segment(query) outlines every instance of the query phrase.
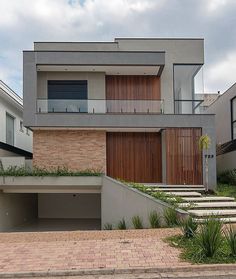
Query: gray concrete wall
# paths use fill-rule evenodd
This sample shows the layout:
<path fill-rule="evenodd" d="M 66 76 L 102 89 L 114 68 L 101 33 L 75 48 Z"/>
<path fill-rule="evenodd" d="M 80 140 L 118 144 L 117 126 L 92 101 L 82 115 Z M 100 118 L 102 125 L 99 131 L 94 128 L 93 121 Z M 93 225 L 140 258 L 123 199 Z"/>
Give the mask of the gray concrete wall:
<path fill-rule="evenodd" d="M 173 64 L 204 64 L 204 39 L 143 39 L 145 40 L 137 39 L 119 39 L 119 38 L 114 41 L 118 42 L 120 50 L 145 51 L 156 51 L 165 50 L 165 65 L 161 77 L 161 97 L 164 101 L 164 109 L 165 113 L 174 113 L 174 107 L 173 72 Z"/>
<path fill-rule="evenodd" d="M 236 151 L 231 151 L 233 152 L 230 152 L 220 155 L 217 156 L 217 173 L 220 173 L 224 171 L 229 170 L 236 169 Z"/>
<path fill-rule="evenodd" d="M 101 194 L 38 194 L 38 217 L 41 218 L 96 218 L 101 218 Z"/>
<path fill-rule="evenodd" d="M 231 141 L 232 137 L 231 132 L 231 104 L 230 100 L 236 96 L 236 84 L 235 84 L 231 87 L 214 102 L 211 106 L 206 109 L 205 113 L 215 114 L 216 124 L 216 140 L 217 144 L 222 144 Z"/>
<path fill-rule="evenodd" d="M 161 201 L 159 201 L 147 195 L 129 187 L 118 181 L 106 176 L 103 177 L 102 198 L 101 204 L 102 224 L 102 228 L 107 223 L 111 223 L 115 227 L 117 226 L 118 222 L 124 218 L 126 222 L 128 228 L 133 228 L 131 220 L 133 216 L 138 215 L 142 218 L 145 227 L 150 227 L 148 216 L 151 211 L 155 210 L 162 216 L 165 209 L 170 207 L 169 205 Z M 188 216 L 186 211 L 179 210 L 178 213 L 180 216 L 184 217 Z M 161 221 L 164 223 L 164 220 Z"/>
<path fill-rule="evenodd" d="M 0 193 L 0 231 L 6 231 L 18 226 L 35 218 L 37 218 L 37 194 L 10 194 Z"/>

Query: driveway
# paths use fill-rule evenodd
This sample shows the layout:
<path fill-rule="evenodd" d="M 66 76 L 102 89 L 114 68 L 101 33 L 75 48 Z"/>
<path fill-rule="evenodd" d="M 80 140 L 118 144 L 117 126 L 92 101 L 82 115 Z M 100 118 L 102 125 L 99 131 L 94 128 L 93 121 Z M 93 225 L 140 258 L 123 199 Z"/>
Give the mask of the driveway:
<path fill-rule="evenodd" d="M 179 250 L 169 246 L 162 239 L 166 237 L 178 233 L 178 229 L 157 229 L 155 230 L 150 229 L 146 230 L 108 231 L 79 231 L 67 232 L 7 233 L 0 233 L 0 274 L 6 272 L 54 271 L 59 270 L 105 269 L 140 268 L 160 267 L 160 268 L 180 266 L 189 266 L 189 263 L 179 261 Z"/>

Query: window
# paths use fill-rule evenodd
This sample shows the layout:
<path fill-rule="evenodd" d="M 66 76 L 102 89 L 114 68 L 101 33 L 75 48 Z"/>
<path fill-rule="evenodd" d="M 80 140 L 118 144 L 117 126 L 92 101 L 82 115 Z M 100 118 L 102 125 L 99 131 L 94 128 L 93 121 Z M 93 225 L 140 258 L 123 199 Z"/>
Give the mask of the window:
<path fill-rule="evenodd" d="M 232 140 L 236 139 L 236 98 L 235 96 L 232 100 L 231 98 L 231 134 Z"/>
<path fill-rule="evenodd" d="M 10 114 L 6 113 L 6 143 L 10 145 L 14 145 L 14 116 L 13 118 Z"/>
<path fill-rule="evenodd" d="M 200 103 L 196 97 L 195 99 L 196 76 L 200 69 L 201 69 L 202 65 L 177 65 L 179 64 L 175 65 L 173 70 L 174 72 L 174 112 L 177 114 L 191 114 L 196 112 L 196 108 L 200 105 Z"/>
<path fill-rule="evenodd" d="M 88 96 L 87 89 L 87 80 L 48 80 L 48 111 L 51 112 L 87 112 L 87 94 Z"/>
<path fill-rule="evenodd" d="M 20 131 L 23 132 L 24 132 L 24 130 L 23 121 L 20 121 Z"/>

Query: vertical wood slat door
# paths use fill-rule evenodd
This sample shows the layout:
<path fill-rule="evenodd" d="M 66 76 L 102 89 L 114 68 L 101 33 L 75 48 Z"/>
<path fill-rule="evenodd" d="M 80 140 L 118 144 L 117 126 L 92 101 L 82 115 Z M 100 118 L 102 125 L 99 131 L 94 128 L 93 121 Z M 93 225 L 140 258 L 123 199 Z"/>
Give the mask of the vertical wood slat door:
<path fill-rule="evenodd" d="M 125 181 L 153 183 L 162 181 L 161 152 L 161 137 L 160 133 L 115 132 L 113 133 L 107 133 L 107 175 L 116 178 L 124 179 Z"/>
<path fill-rule="evenodd" d="M 181 184 L 200 185 L 203 183 L 202 162 L 202 153 L 199 149 L 198 144 L 199 139 L 202 133 L 201 128 L 169 128 L 165 130 L 166 148 L 166 174 L 167 184 Z"/>

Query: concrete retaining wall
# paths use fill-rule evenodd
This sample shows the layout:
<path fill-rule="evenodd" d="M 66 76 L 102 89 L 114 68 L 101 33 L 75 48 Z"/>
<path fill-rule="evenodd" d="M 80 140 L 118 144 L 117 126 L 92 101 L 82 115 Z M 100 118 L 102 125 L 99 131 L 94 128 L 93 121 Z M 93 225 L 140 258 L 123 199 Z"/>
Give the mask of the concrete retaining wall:
<path fill-rule="evenodd" d="M 157 200 L 148 195 L 144 194 L 137 190 L 127 186 L 122 183 L 104 175 L 103 179 L 102 194 L 101 203 L 102 213 L 101 211 L 102 219 L 102 228 L 107 223 L 112 223 L 115 227 L 118 222 L 124 218 L 126 222 L 128 228 L 132 228 L 132 224 L 131 220 L 134 215 L 139 215 L 142 219 L 145 227 L 150 227 L 148 219 L 148 216 L 151 211 L 155 210 L 163 217 L 164 210 L 170 207 L 167 203 Z M 183 218 L 188 216 L 188 213 L 182 210 L 178 210 L 178 214 Z"/>
<path fill-rule="evenodd" d="M 0 231 L 6 231 L 20 225 L 33 219 L 37 217 L 37 194 L 10 194 L 0 193 Z"/>

